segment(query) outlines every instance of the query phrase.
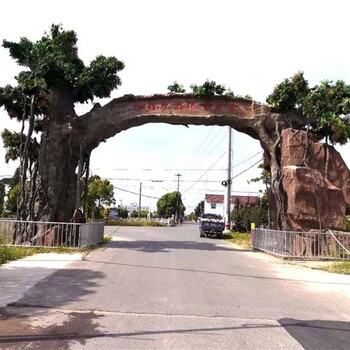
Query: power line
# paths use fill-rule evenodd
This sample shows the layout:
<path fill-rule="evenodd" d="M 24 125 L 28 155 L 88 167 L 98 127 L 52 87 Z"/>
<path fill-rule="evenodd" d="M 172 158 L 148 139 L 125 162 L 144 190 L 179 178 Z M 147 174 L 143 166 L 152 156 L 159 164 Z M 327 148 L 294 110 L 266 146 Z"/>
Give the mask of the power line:
<path fill-rule="evenodd" d="M 208 169 L 202 168 L 184 168 L 180 169 L 165 169 L 165 171 L 205 171 Z M 210 171 L 221 171 L 224 169 L 220 168 L 216 168 L 214 169 L 210 169 Z"/>
<path fill-rule="evenodd" d="M 199 181 L 208 171 L 210 169 L 217 164 L 226 153 L 225 151 L 219 158 L 219 159 L 216 160 L 211 167 L 198 178 L 187 190 L 182 193 L 184 194 L 188 191 L 198 182 L 199 182 Z"/>
<path fill-rule="evenodd" d="M 204 140 L 198 148 L 194 154 L 191 159 L 192 160 L 187 163 L 190 164 L 191 164 L 195 158 L 195 157 L 199 151 L 205 143 L 208 138 L 212 132 L 214 130 L 215 126 L 212 126 L 212 127 L 207 135 Z"/>
<path fill-rule="evenodd" d="M 256 163 L 252 164 L 252 165 L 241 172 L 232 177 L 231 176 L 231 180 L 232 180 L 237 177 L 244 173 L 250 169 L 263 160 L 264 159 L 259 159 Z"/>
<path fill-rule="evenodd" d="M 188 180 L 184 180 L 181 182 L 192 182 L 193 184 L 183 192 L 183 194 L 187 193 L 195 184 L 199 182 L 208 183 L 217 183 L 222 182 L 217 180 L 202 180 L 201 182 L 202 177 L 206 175 L 221 159 L 226 153 L 225 151 L 212 165 L 212 166 L 205 170 L 205 171 L 198 179 L 194 181 Z M 105 178 L 109 180 L 128 181 L 149 181 L 154 182 L 154 179 L 145 179 L 147 180 L 142 179 L 120 178 Z M 236 178 L 250 169 L 263 160 L 259 158 L 259 160 L 244 170 L 232 177 L 231 178 L 232 181 L 235 177 Z M 140 194 L 136 192 L 130 191 L 116 186 L 112 186 L 117 190 L 139 196 Z M 253 158 L 263 151 L 259 151 L 259 152 L 241 162 L 236 165 L 237 166 L 246 162 Z M 172 182 L 176 181 L 179 182 L 179 178 L 180 174 L 177 174 L 178 178 L 177 180 L 157 180 L 157 182 Z M 140 195 L 143 197 L 148 198 L 155 199 L 159 200 L 161 198 L 157 197 L 143 194 Z M 255 194 L 259 192 L 241 191 L 233 191 L 236 193 L 248 193 Z"/>
<path fill-rule="evenodd" d="M 104 177 L 103 179 L 113 181 L 135 181 L 140 182 L 138 181 L 149 182 L 155 182 L 153 181 L 148 179 L 130 178 L 109 178 Z M 217 183 L 221 183 L 221 181 L 219 180 L 203 180 L 199 182 Z M 160 180 L 157 182 L 178 182 L 178 180 Z M 193 182 L 193 180 L 183 180 L 180 182 Z"/>
<path fill-rule="evenodd" d="M 200 158 L 207 150 L 212 144 L 213 142 L 217 137 L 223 130 L 221 127 L 214 137 L 210 143 L 204 148 L 203 149 L 198 156 L 193 162 L 193 164 L 194 164 L 200 161 Z M 223 142 L 223 138 L 222 137 L 219 141 L 210 152 L 210 153 L 206 155 L 206 157 L 214 151 L 219 145 L 219 144 Z"/>
<path fill-rule="evenodd" d="M 247 171 L 257 164 L 263 160 L 261 159 L 260 158 L 257 162 L 252 165 L 241 172 L 232 177 L 231 176 L 231 181 L 235 178 L 239 176 Z M 185 193 L 195 185 L 207 172 L 205 172 L 198 180 L 194 182 L 192 186 L 190 186 L 187 190 L 183 192 L 183 194 Z M 213 166 L 223 157 L 226 152 L 213 164 Z"/>
<path fill-rule="evenodd" d="M 233 168 L 245 163 L 251 159 L 262 153 L 264 151 L 260 151 L 258 152 L 252 156 L 236 164 L 231 168 Z"/>
<path fill-rule="evenodd" d="M 123 192 L 125 192 L 139 196 L 140 194 L 140 193 L 135 192 L 123 189 L 116 186 L 113 186 L 113 188 L 119 190 Z M 141 196 L 144 197 L 154 199 L 160 199 L 159 197 L 149 196 L 150 195 L 141 194 Z"/>
<path fill-rule="evenodd" d="M 231 190 L 231 193 L 240 193 L 255 194 L 261 194 L 261 192 L 257 191 L 239 191 Z M 211 192 L 224 192 L 225 190 L 209 189 L 206 191 Z"/>
<path fill-rule="evenodd" d="M 156 169 L 155 170 L 160 171 L 221 171 L 224 169 L 222 168 L 213 168 L 209 169 L 201 168 L 167 168 L 163 169 Z M 150 171 L 155 175 L 154 171 L 154 169 L 140 169 L 120 168 L 114 168 L 109 170 L 114 171 Z M 233 168 L 245 163 L 251 159 L 262 153 L 264 151 L 260 151 L 238 163 L 237 163 L 231 167 Z M 164 180 L 156 180 L 152 179 L 151 181 L 157 182 L 160 181 L 166 181 Z M 94 168 L 90 170 L 92 170 L 96 171 L 97 170 L 102 170 L 99 168 Z M 11 175 L 0 175 L 1 176 L 13 176 Z M 139 181 L 142 179 L 137 179 L 135 180 Z M 148 180 L 141 180 L 144 181 L 150 181 Z M 112 179 L 114 178 L 110 178 L 108 179 Z M 176 181 L 178 180 L 173 180 Z"/>

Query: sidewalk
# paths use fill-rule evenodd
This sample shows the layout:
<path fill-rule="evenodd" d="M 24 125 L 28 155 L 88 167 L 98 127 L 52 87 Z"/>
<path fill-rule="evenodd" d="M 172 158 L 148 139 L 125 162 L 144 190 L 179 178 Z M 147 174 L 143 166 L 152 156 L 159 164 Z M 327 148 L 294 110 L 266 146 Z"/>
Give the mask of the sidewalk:
<path fill-rule="evenodd" d="M 81 260 L 84 254 L 82 253 L 65 254 L 49 253 L 43 253 L 7 263 L 0 266 L 0 308 L 6 307 L 8 304 L 13 303 L 22 298 L 28 290 L 38 282 L 55 272 L 61 269 L 64 269 L 73 261 Z"/>

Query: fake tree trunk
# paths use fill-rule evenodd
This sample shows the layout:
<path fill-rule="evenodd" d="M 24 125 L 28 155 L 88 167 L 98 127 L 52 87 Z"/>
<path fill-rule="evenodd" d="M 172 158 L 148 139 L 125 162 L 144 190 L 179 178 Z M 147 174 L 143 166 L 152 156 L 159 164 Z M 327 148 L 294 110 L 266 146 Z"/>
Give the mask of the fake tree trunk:
<path fill-rule="evenodd" d="M 55 90 L 50 97 L 50 104 L 52 113 L 48 115 L 44 122 L 38 161 L 37 193 L 35 197 L 34 214 L 35 220 L 42 221 L 71 221 L 75 206 L 76 180 L 76 169 L 78 164 L 80 147 L 78 140 L 74 136 L 75 134 L 69 123 L 77 117 L 74 111 L 72 102 L 67 94 Z"/>
<path fill-rule="evenodd" d="M 247 100 L 228 97 L 199 98 L 192 95 L 156 95 L 148 97 L 128 95 L 114 100 L 101 108 L 98 104 L 88 113 L 79 117 L 75 114 L 72 103 L 69 99 L 69 95 L 56 92 L 51 97 L 51 107 L 52 113 L 45 122 L 39 157 L 38 180 L 38 189 L 35 201 L 35 219 L 47 221 L 68 221 L 72 219 L 74 211 L 79 203 L 76 199 L 77 174 L 79 161 L 82 155 L 87 155 L 98 146 L 100 142 L 113 136 L 120 132 L 129 128 L 149 123 L 165 123 L 177 125 L 210 125 L 229 126 L 260 141 L 261 145 L 270 164 L 272 183 L 272 193 L 275 199 L 277 213 L 274 223 L 275 228 L 288 228 L 284 195 L 281 191 L 281 176 L 279 146 L 280 130 L 290 125 L 297 127 L 303 125 L 302 116 L 296 114 L 284 115 L 273 113 L 268 106 Z"/>

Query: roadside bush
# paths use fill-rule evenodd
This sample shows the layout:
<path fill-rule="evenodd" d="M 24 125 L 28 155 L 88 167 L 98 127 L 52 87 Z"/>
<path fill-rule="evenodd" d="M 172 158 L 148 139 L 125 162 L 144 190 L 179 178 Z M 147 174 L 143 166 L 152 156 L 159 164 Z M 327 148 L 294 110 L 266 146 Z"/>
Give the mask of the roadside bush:
<path fill-rule="evenodd" d="M 157 221 L 141 220 L 125 220 L 117 219 L 115 220 L 106 220 L 105 223 L 106 226 L 142 226 L 161 227 L 166 226 L 165 224 Z"/>
<path fill-rule="evenodd" d="M 231 213 L 231 219 L 234 224 L 232 229 L 241 232 L 250 232 L 251 223 L 255 223 L 256 227 L 264 226 L 268 224 L 268 203 L 263 199 L 260 203 L 256 204 L 242 204 L 238 201 L 236 202 L 233 210 Z"/>

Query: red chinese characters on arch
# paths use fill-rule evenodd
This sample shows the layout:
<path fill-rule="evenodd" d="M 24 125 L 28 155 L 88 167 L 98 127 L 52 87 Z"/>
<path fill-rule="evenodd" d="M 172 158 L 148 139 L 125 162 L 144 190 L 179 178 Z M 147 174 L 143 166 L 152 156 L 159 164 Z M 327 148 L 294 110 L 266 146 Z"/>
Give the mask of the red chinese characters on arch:
<path fill-rule="evenodd" d="M 228 102 L 219 103 L 215 102 L 211 103 L 207 102 L 163 102 L 159 103 L 151 102 L 145 102 L 143 103 L 135 103 L 129 106 L 128 110 L 132 110 L 136 112 L 146 112 L 150 113 L 154 112 L 159 113 L 170 111 L 189 112 L 208 112 L 221 114 L 239 112 L 239 111 L 244 114 L 248 114 L 252 112 L 251 107 L 242 106 L 236 103 L 232 102 Z"/>

